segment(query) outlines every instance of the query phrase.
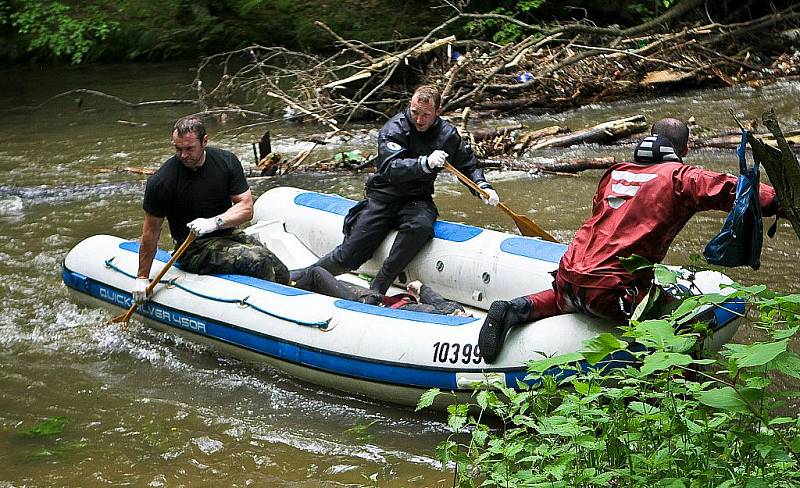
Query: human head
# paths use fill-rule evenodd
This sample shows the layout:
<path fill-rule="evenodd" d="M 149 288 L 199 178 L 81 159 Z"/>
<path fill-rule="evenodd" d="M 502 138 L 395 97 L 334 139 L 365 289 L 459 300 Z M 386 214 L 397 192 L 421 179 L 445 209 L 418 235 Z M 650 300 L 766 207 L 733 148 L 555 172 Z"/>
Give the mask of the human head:
<path fill-rule="evenodd" d="M 204 163 L 205 157 L 205 148 L 208 142 L 208 136 L 202 120 L 198 116 L 190 115 L 181 118 L 177 120 L 174 126 L 172 136 L 174 147 L 175 145 L 176 155 L 184 166 L 191 169 L 199 168 Z"/>
<path fill-rule="evenodd" d="M 671 142 L 674 150 L 680 157 L 684 157 L 688 152 L 689 127 L 683 122 L 674 118 L 664 118 L 655 122 L 651 129 L 651 134 L 663 136 Z"/>
<path fill-rule="evenodd" d="M 428 85 L 423 85 L 416 89 L 411 99 L 410 113 L 412 122 L 418 131 L 423 132 L 429 129 L 435 122 L 442 111 L 441 104 L 441 97 L 438 91 L 434 86 Z"/>

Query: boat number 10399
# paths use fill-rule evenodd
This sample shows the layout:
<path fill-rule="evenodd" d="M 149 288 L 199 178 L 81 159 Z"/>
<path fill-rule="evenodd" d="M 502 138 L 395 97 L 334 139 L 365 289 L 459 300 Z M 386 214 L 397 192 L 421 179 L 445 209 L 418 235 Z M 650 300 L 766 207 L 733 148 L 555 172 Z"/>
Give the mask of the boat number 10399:
<path fill-rule="evenodd" d="M 433 355 L 433 362 L 446 363 L 450 363 L 455 364 L 459 362 L 466 364 L 472 363 L 477 364 L 481 363 L 481 358 L 478 345 L 443 342 L 436 342 L 433 346 L 434 350 Z"/>

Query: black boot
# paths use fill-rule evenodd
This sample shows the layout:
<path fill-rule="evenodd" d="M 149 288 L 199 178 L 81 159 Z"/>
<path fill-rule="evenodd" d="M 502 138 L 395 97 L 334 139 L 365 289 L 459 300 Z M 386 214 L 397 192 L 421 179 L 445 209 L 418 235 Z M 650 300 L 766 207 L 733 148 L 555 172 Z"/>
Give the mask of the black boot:
<path fill-rule="evenodd" d="M 513 327 L 530 320 L 533 310 L 532 302 L 526 297 L 520 297 L 510 301 L 495 301 L 491 304 L 485 320 L 479 334 L 478 344 L 480 353 L 486 363 L 493 363 L 501 351 L 507 332 Z"/>
<path fill-rule="evenodd" d="M 290 278 L 292 282 L 297 282 L 311 269 L 315 267 L 321 267 L 331 273 L 332 275 L 337 276 L 346 272 L 350 271 L 350 269 L 340 264 L 333 259 L 331 253 L 328 253 L 317 261 L 317 262 L 310 266 L 296 270 L 292 270 L 290 273 Z"/>
<path fill-rule="evenodd" d="M 370 285 L 370 289 L 374 292 L 380 295 L 385 295 L 388 290 L 395 280 L 396 276 L 388 276 L 384 271 L 382 267 L 372 281 Z"/>

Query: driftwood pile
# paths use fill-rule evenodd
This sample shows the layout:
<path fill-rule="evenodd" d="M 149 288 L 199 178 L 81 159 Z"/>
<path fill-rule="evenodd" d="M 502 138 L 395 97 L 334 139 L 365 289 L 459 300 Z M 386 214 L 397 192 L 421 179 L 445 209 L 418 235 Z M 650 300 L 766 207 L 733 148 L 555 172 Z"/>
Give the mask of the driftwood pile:
<path fill-rule="evenodd" d="M 526 171 L 533 173 L 574 174 L 584 170 L 605 169 L 616 163 L 615 157 L 565 158 L 549 153 L 544 157 L 535 157 L 540 150 L 551 148 L 564 148 L 582 144 L 629 145 L 646 133 L 649 127 L 643 115 L 608 121 L 588 128 L 575 130 L 562 126 L 550 126 L 532 130 L 520 124 L 471 130 L 465 128 L 469 114 L 465 111 L 459 130 L 475 151 L 482 167 Z M 293 155 L 285 155 L 272 151 L 270 131 L 266 131 L 259 142 L 253 144 L 253 159 L 240 155 L 248 177 L 277 176 L 298 172 L 370 172 L 375 169 L 371 159 L 375 155 L 374 150 L 346 149 L 320 156 L 318 149 L 327 145 L 323 135 L 305 139 L 311 146 Z M 698 130 L 699 136 L 692 135 L 689 146 L 735 149 L 741 141 L 741 128 L 733 128 L 714 133 L 706 129 Z M 773 147 L 785 144 L 789 151 L 797 151 L 800 146 L 800 129 L 780 134 L 782 138 L 779 142 L 773 134 L 759 131 L 757 119 L 743 123 L 756 140 Z M 125 167 L 105 170 L 147 175 L 154 173 L 154 168 Z M 368 130 L 364 130 L 366 136 L 370 137 Z"/>
<path fill-rule="evenodd" d="M 357 119 L 389 117 L 402 108 L 414 87 L 425 82 L 438 86 L 444 95 L 445 111 L 470 109 L 475 113 L 517 111 L 555 111 L 595 101 L 620 98 L 679 85 L 735 84 L 800 74 L 800 55 L 790 52 L 774 59 L 759 52 L 757 46 L 767 42 L 780 43 L 772 37 L 791 36 L 800 20 L 800 9 L 794 7 L 742 22 L 742 15 L 729 15 L 730 21 L 709 19 L 703 26 L 697 20 L 706 0 L 682 0 L 653 20 L 632 28 L 598 27 L 587 20 L 551 26 L 526 24 L 514 18 L 493 14 L 473 14 L 455 11 L 454 16 L 421 38 L 395 40 L 368 44 L 343 38 L 319 21 L 317 26 L 332 38 L 339 50 L 329 58 L 258 45 L 205 58 L 196 71 L 194 87 L 206 114 L 225 118 L 233 114 L 245 116 L 248 124 L 265 124 L 280 119 L 297 119 L 315 122 L 337 131 Z M 467 22 L 488 19 L 513 24 L 528 35 L 523 40 L 505 45 L 460 39 L 448 34 Z M 205 85 L 203 80 L 218 79 L 214 87 Z M 793 45 L 788 37 L 783 44 Z"/>

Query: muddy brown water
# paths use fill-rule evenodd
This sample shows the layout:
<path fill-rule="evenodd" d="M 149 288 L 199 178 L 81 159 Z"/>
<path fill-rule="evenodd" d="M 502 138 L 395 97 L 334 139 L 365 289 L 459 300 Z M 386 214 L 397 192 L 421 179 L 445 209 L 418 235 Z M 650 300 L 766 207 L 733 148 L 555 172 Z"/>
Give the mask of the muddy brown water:
<path fill-rule="evenodd" d="M 59 93 L 76 88 L 94 88 L 132 101 L 181 98 L 192 77 L 189 65 L 120 65 L 116 66 L 2 69 L 0 76 L 0 300 L 0 486 L 203 486 L 220 481 L 230 486 L 451 486 L 451 477 L 435 459 L 434 446 L 449 435 L 442 416 L 417 413 L 301 383 L 272 368 L 243 364 L 203 347 L 133 324 L 128 331 L 104 323 L 108 314 L 75 305 L 61 282 L 60 263 L 67 251 L 84 237 L 105 232 L 131 238 L 140 234 L 143 178 L 112 169 L 127 166 L 156 166 L 171 154 L 169 135 L 173 119 L 191 111 L 188 107 L 129 109 L 112 102 L 85 96 L 62 97 L 37 110 L 6 111 L 13 107 L 34 106 Z M 561 114 L 481 121 L 491 126 L 519 121 L 536 128 L 556 123 L 577 128 L 642 112 L 651 122 L 662 115 L 696 118 L 701 127 L 730 127 L 729 106 L 746 118 L 757 117 L 767 106 L 776 108 L 786 130 L 800 126 L 797 104 L 800 82 L 784 82 L 759 89 L 738 87 L 592 106 Z M 600 172 L 592 171 L 573 176 L 531 176 L 520 172 L 488 174 L 503 199 L 514 211 L 528 215 L 562 241 L 568 241 L 587 214 Z M 783 223 L 775 240 L 765 239 L 762 270 L 734 269 L 728 274 L 745 284 L 764 283 L 777 290 L 797 292 L 798 244 L 789 226 Z M 498 210 L 484 206 L 452 178 L 443 174 L 438 182 L 436 199 L 444 219 L 514 232 L 514 223 Z M 359 198 L 366 175 L 310 174 L 252 181 L 256 196 L 277 185 L 290 185 Z M 686 265 L 689 255 L 698 253 L 723 222 L 723 213 L 697 215 L 675 242 L 666 262 Z M 242 133 L 223 132 L 212 127 L 211 143 L 235 151 L 245 162 L 253 159 L 250 143 L 257 140 L 263 127 Z M 307 146 L 300 139 L 312 130 L 287 123 L 271 125 L 274 149 L 290 154 Z M 722 171 L 736 172 L 734 151 L 698 150 L 687 161 Z M 631 148 L 588 146 L 539 153 L 536 157 L 628 156 Z M 42 437 L 23 435 L 23 431 L 51 417 L 66 417 L 61 434 Z M 374 149 L 374 132 L 341 142 L 335 149 Z M 745 342 L 754 338 L 753 328 L 743 326 L 734 340 Z"/>

